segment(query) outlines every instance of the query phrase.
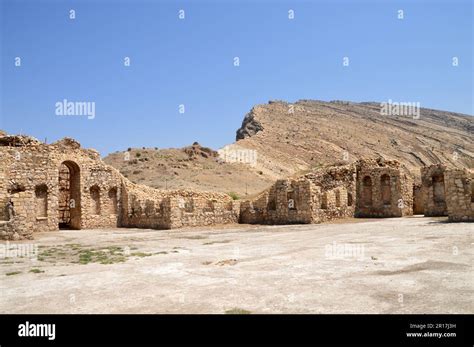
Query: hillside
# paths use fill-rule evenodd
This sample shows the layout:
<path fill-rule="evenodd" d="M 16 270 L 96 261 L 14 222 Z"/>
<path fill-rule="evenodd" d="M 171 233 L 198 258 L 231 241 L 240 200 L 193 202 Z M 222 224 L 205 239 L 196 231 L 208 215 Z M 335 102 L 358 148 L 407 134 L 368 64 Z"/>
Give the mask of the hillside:
<path fill-rule="evenodd" d="M 244 149 L 257 150 L 257 167 L 242 164 L 221 162 L 216 152 L 204 148 L 197 144 L 183 149 L 130 149 L 130 161 L 123 160 L 126 152 L 117 152 L 106 157 L 105 161 L 117 168 L 132 181 L 160 188 L 180 188 L 184 187 L 223 192 L 233 191 L 241 195 L 258 193 L 277 178 L 285 177 L 328 165 L 348 163 L 361 158 L 382 156 L 387 159 L 396 159 L 403 163 L 414 176 L 419 175 L 419 166 L 437 163 L 444 163 L 461 167 L 474 167 L 474 117 L 455 113 L 421 108 L 419 120 L 409 116 L 382 116 L 380 103 L 329 102 L 306 100 L 301 100 L 293 104 L 278 101 L 256 106 L 246 115 L 241 127 L 237 131 L 236 144 Z"/>
<path fill-rule="evenodd" d="M 115 152 L 103 159 L 106 163 L 113 166 L 133 182 L 143 184 L 162 189 L 179 189 L 184 188 L 227 193 L 236 193 L 238 197 L 244 197 L 248 194 L 259 192 L 272 183 L 273 177 L 265 176 L 261 172 L 246 165 L 234 163 L 226 163 L 219 159 L 217 152 L 195 143 L 188 147 L 177 149 L 132 148 L 123 152 Z"/>

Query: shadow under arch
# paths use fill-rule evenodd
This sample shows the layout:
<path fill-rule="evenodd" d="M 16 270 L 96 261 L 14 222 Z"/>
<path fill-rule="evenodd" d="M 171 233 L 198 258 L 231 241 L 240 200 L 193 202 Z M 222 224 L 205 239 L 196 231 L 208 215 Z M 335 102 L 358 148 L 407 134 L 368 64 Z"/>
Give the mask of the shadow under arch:
<path fill-rule="evenodd" d="M 60 229 L 81 229 L 81 205 L 80 182 L 80 168 L 78 164 L 68 160 L 61 163 L 59 170 L 58 181 L 59 185 L 58 208 L 58 225 Z"/>

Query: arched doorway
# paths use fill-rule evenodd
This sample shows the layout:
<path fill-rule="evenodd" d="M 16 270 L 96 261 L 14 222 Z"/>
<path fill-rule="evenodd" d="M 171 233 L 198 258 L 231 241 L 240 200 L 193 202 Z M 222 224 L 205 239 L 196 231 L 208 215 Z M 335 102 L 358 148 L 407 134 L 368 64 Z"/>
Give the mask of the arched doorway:
<path fill-rule="evenodd" d="M 81 229 L 81 212 L 80 189 L 80 169 L 78 165 L 71 161 L 65 161 L 60 165 L 58 181 L 59 185 L 58 210 L 58 223 L 60 229 Z"/>
<path fill-rule="evenodd" d="M 381 176 L 381 195 L 382 201 L 384 206 L 390 206 L 391 204 L 391 191 L 390 176 L 386 174 L 385 174 Z"/>
<path fill-rule="evenodd" d="M 367 207 L 371 207 L 372 205 L 372 181 L 370 176 L 366 176 L 363 178 L 362 187 L 362 195 L 361 193 L 362 206 Z"/>
<path fill-rule="evenodd" d="M 445 191 L 444 176 L 441 174 L 437 174 L 432 176 L 433 192 L 433 199 L 435 204 L 445 204 Z"/>
<path fill-rule="evenodd" d="M 109 203 L 109 210 L 110 214 L 114 215 L 118 214 L 118 205 L 117 192 L 117 188 L 115 187 L 110 188 L 108 193 Z"/>

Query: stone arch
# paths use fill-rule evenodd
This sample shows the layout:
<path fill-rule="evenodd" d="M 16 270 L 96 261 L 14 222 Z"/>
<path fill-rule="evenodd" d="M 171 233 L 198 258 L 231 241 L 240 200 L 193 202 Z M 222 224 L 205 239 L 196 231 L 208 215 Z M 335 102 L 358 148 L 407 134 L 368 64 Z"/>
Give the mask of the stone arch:
<path fill-rule="evenodd" d="M 109 204 L 110 214 L 117 214 L 118 212 L 118 205 L 117 188 L 115 187 L 111 187 L 108 192 Z"/>
<path fill-rule="evenodd" d="M 100 191 L 100 188 L 96 185 L 94 185 L 90 187 L 90 191 L 91 205 L 90 211 L 92 215 L 100 215 L 101 213 Z"/>
<path fill-rule="evenodd" d="M 80 183 L 81 179 L 80 174 L 80 167 L 74 161 L 65 161 L 60 164 L 58 172 L 58 220 L 59 228 L 80 229 L 81 227 L 81 204 Z"/>
<path fill-rule="evenodd" d="M 391 205 L 391 183 L 390 176 L 386 174 L 383 174 L 380 179 L 381 183 L 381 198 L 383 205 L 387 206 Z"/>
<path fill-rule="evenodd" d="M 47 184 L 41 184 L 36 186 L 35 187 L 35 213 L 36 217 L 47 217 L 48 213 L 48 189 L 46 185 Z"/>
<path fill-rule="evenodd" d="M 370 176 L 366 176 L 363 178 L 362 185 L 362 194 L 361 198 L 362 206 L 364 206 L 368 207 L 372 206 L 372 180 Z"/>
<path fill-rule="evenodd" d="M 335 197 L 336 207 L 341 207 L 341 198 L 339 189 L 336 189 L 335 192 Z"/>
<path fill-rule="evenodd" d="M 420 215 L 424 214 L 424 197 L 421 185 L 418 185 L 414 184 L 413 187 L 413 214 L 416 215 Z"/>
<path fill-rule="evenodd" d="M 444 175 L 442 174 L 435 174 L 432 176 L 433 196 L 433 200 L 435 204 L 440 203 L 445 203 L 445 192 Z"/>

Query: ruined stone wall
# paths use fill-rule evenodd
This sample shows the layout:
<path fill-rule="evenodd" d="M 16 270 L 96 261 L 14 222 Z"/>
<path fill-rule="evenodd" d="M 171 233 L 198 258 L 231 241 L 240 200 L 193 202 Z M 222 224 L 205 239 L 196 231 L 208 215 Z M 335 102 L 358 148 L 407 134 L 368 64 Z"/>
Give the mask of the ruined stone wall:
<path fill-rule="evenodd" d="M 267 219 L 267 215 L 270 213 L 276 214 L 276 199 L 274 191 L 274 185 L 270 189 L 265 191 L 258 195 L 255 199 L 251 200 L 245 200 L 240 203 L 240 218 L 239 222 L 246 224 L 266 224 Z M 270 200 L 272 205 L 270 207 L 269 205 Z"/>
<path fill-rule="evenodd" d="M 61 227 L 77 229 L 128 227 L 164 229 L 234 223 L 270 224 L 319 223 L 339 218 L 354 217 L 399 217 L 413 214 L 415 194 L 415 212 L 422 210 L 427 216 L 449 215 L 451 221 L 473 221 L 474 191 L 473 171 L 463 170 L 448 170 L 444 165 L 435 165 L 421 169 L 421 186 L 414 186 L 411 178 L 405 174 L 398 162 L 379 159 L 360 160 L 353 164 L 325 168 L 297 178 L 279 180 L 252 200 L 237 202 L 226 194 L 201 192 L 185 190 L 163 191 L 130 182 L 115 169 L 103 163 L 95 150 L 82 149 L 76 141 L 67 138 L 50 145 L 44 144 L 33 138 L 22 136 L 0 136 L 0 239 L 14 240 L 32 238 L 34 232 L 57 230 Z M 13 209 L 7 207 L 13 203 Z"/>
<path fill-rule="evenodd" d="M 97 151 L 80 148 L 80 144 L 71 139 L 64 139 L 48 146 L 30 137 L 16 136 L 4 137 L 0 138 L 0 232 L 0 239 L 19 239 L 32 238 L 34 232 L 53 231 L 61 228 L 80 229 L 111 228 L 120 226 L 129 227 L 154 228 L 158 229 L 217 224 L 237 223 L 239 218 L 239 203 L 233 201 L 227 194 L 184 191 L 161 191 L 145 186 L 136 185 L 130 182 L 115 169 L 103 163 Z M 13 203 L 14 217 L 10 219 L 7 210 L 9 200 Z"/>
<path fill-rule="evenodd" d="M 417 215 L 424 214 L 425 198 L 421 183 L 417 184 L 414 184 L 413 189 L 413 214 Z"/>
<path fill-rule="evenodd" d="M 324 169 L 305 175 L 317 188 L 313 194 L 313 202 L 312 223 L 319 223 L 341 218 L 354 217 L 355 210 L 356 188 L 356 172 L 354 163 L 349 165 L 331 167 Z"/>
<path fill-rule="evenodd" d="M 245 201 L 241 203 L 240 219 L 241 223 L 258 224 L 287 224 L 298 223 L 300 224 L 311 223 L 312 219 L 312 193 L 314 186 L 308 179 L 294 180 L 288 179 L 286 180 L 279 180 L 269 189 L 252 201 Z"/>
<path fill-rule="evenodd" d="M 58 212 L 60 201 L 59 177 L 61 164 L 66 163 L 75 172 L 77 185 L 68 202 L 68 212 L 75 216 L 73 221 L 69 227 L 78 229 L 83 228 L 93 228 L 116 227 L 118 220 L 118 212 L 113 212 L 112 201 L 108 194 L 111 189 L 118 195 L 112 200 L 118 204 L 120 200 L 120 192 L 121 176 L 118 171 L 102 163 L 99 155 L 96 151 L 81 149 L 78 143 L 70 139 L 65 139 L 49 146 L 31 139 L 28 145 L 18 145 L 0 146 L 2 173 L 0 173 L 0 199 L 3 211 L 8 200 L 13 203 L 15 216 L 11 222 L 12 228 L 9 233 L 5 233 L 0 237 L 8 239 L 31 238 L 33 232 L 57 230 L 60 223 Z M 92 200 L 91 191 L 92 186 L 97 193 L 96 200 Z"/>
<path fill-rule="evenodd" d="M 446 184 L 444 175 L 447 168 L 445 165 L 437 164 L 421 168 L 422 191 L 425 199 L 424 202 L 424 212 L 425 216 L 446 216 L 448 215 L 446 200 L 446 189 L 445 184 Z"/>
<path fill-rule="evenodd" d="M 355 202 L 355 170 L 353 166 L 349 166 L 327 168 L 316 172 L 310 173 L 295 179 L 285 179 L 276 181 L 271 187 L 252 200 L 244 201 L 241 206 L 240 223 L 261 224 L 267 224 L 318 223 L 334 219 L 354 216 Z"/>
<path fill-rule="evenodd" d="M 271 224 L 302 223 L 310 223 L 312 215 L 312 198 L 311 194 L 312 188 L 312 183 L 308 180 L 278 180 L 275 186 L 276 200 L 276 213 L 272 215 L 270 220 Z"/>
<path fill-rule="evenodd" d="M 125 227 L 162 229 L 168 229 L 170 226 L 170 199 L 165 197 L 160 191 L 147 186 L 134 184 L 127 180 L 124 180 L 122 190 L 122 201 L 120 215 L 120 226 Z"/>
<path fill-rule="evenodd" d="M 301 223 L 319 223 L 341 218 L 356 217 L 399 217 L 413 214 L 413 180 L 405 174 L 398 162 L 379 159 L 364 159 L 348 165 L 325 168 L 305 175 L 297 179 L 279 180 L 270 188 L 252 200 L 243 202 L 241 210 L 241 223 L 278 224 Z M 290 204 L 290 199 L 295 202 Z"/>
<path fill-rule="evenodd" d="M 357 163 L 357 196 L 356 217 L 401 217 L 413 214 L 413 180 L 404 173 L 402 171 L 399 163 L 395 161 L 375 160 L 362 160 Z"/>
<path fill-rule="evenodd" d="M 469 171 L 465 169 L 449 169 L 445 171 L 446 195 L 446 200 L 448 217 L 450 221 L 474 221 L 474 171 Z"/>
<path fill-rule="evenodd" d="M 231 197 L 226 194 L 189 191 L 184 190 L 172 191 L 163 191 L 151 188 L 146 186 L 134 184 L 124 179 L 123 197 L 120 226 L 129 227 L 163 229 L 171 229 L 185 227 L 221 224 L 238 223 L 240 207 L 238 201 L 233 201 Z"/>
<path fill-rule="evenodd" d="M 353 188 L 355 189 L 356 170 L 354 164 L 348 164 L 350 165 L 339 166 L 335 166 L 317 170 L 317 171 L 306 174 L 304 177 L 310 180 L 317 186 L 321 187 L 321 191 L 328 191 L 337 187 L 343 186 L 348 187 L 349 192 Z"/>
<path fill-rule="evenodd" d="M 189 191 L 177 191 L 170 194 L 171 213 L 170 228 L 177 228 L 225 224 L 238 223 L 240 210 L 240 203 L 234 200 L 226 194 L 216 193 L 205 193 Z"/>
<path fill-rule="evenodd" d="M 355 203 L 350 196 L 355 196 L 351 187 L 346 187 L 343 185 L 324 191 L 318 190 L 314 197 L 313 214 L 312 223 L 320 223 L 336 219 L 343 218 L 354 217 L 355 209 Z"/>

